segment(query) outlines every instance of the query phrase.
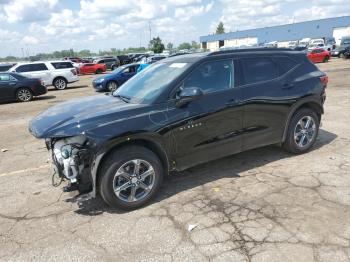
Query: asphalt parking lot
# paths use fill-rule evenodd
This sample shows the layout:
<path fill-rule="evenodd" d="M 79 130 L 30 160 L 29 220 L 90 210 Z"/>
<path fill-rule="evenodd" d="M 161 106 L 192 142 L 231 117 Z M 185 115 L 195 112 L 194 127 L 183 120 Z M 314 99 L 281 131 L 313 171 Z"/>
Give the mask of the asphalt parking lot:
<path fill-rule="evenodd" d="M 43 142 L 32 137 L 27 130 L 28 121 L 41 111 L 55 104 L 73 98 L 96 94 L 91 85 L 93 75 L 81 77 L 79 81 L 63 91 L 50 90 L 48 94 L 28 103 L 0 103 L 0 261 L 94 261 L 98 260 L 129 261 L 292 261 L 350 261 L 350 60 L 335 59 L 327 63 L 318 66 L 329 75 L 330 80 L 322 125 L 317 143 L 311 152 L 298 156 L 288 154 L 277 146 L 271 146 L 246 152 L 202 165 L 173 176 L 165 182 L 158 197 L 148 206 L 132 212 L 125 212 L 109 209 L 99 198 L 78 204 L 73 193 L 62 193 L 62 189 L 51 187 L 51 171 L 48 161 L 49 156 Z"/>

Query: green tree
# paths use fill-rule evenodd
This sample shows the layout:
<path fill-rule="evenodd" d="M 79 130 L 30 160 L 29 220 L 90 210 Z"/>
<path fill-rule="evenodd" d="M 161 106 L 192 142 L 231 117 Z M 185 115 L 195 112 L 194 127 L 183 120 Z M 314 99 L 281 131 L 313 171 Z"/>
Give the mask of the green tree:
<path fill-rule="evenodd" d="M 216 30 L 216 34 L 224 34 L 225 32 L 225 30 L 223 22 L 220 22 L 217 27 Z"/>
<path fill-rule="evenodd" d="M 91 55 L 91 54 L 90 50 L 84 49 L 85 50 L 80 50 L 77 54 L 78 57 L 90 57 Z"/>
<path fill-rule="evenodd" d="M 199 49 L 200 48 L 200 44 L 195 41 L 192 41 L 191 44 L 191 48 L 194 49 Z"/>
<path fill-rule="evenodd" d="M 170 50 L 172 50 L 174 46 L 173 47 L 173 43 L 169 42 L 167 45 L 167 49 Z"/>
<path fill-rule="evenodd" d="M 180 50 L 185 50 L 183 49 L 188 50 L 192 48 L 190 47 L 192 47 L 190 43 L 186 42 L 182 43 L 178 46 L 179 51 Z"/>
<path fill-rule="evenodd" d="M 163 43 L 162 42 L 162 41 L 159 36 L 155 38 L 154 38 L 151 40 L 149 46 L 150 44 L 150 49 L 155 53 L 162 53 L 164 51 L 165 47 Z"/>

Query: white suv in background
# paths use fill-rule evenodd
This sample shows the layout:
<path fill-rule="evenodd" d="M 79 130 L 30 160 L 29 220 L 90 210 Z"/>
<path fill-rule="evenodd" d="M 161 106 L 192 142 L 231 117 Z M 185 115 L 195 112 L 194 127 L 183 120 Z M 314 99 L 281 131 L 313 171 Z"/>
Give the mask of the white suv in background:
<path fill-rule="evenodd" d="M 46 86 L 53 85 L 56 89 L 61 90 L 65 89 L 68 83 L 70 83 L 78 81 L 77 71 L 74 67 L 71 62 L 65 61 L 50 61 L 46 62 L 42 62 L 20 63 L 17 64 L 8 71 L 15 72 L 31 78 L 40 78 Z"/>

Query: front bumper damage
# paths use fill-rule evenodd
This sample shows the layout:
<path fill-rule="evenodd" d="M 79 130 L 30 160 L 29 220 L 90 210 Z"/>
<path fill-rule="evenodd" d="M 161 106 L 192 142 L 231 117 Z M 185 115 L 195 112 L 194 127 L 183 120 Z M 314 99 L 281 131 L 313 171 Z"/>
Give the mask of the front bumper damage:
<path fill-rule="evenodd" d="M 63 180 L 68 180 L 69 184 L 66 188 L 68 192 L 76 188 L 81 194 L 85 193 L 89 193 L 93 188 L 91 173 L 91 164 L 93 155 L 89 140 L 83 135 L 64 138 L 56 138 L 46 139 L 46 144 L 47 148 L 51 153 L 54 172 L 52 181 L 54 186 L 58 186 Z M 53 181 L 61 181 L 58 183 Z"/>

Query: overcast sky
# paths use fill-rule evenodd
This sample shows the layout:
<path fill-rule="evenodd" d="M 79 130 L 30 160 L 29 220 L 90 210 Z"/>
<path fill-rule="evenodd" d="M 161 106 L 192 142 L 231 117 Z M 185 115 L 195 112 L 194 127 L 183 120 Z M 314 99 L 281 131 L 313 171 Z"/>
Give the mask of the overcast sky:
<path fill-rule="evenodd" d="M 109 49 L 113 47 L 118 48 L 131 47 L 146 46 L 149 40 L 149 22 L 151 20 L 152 36 L 160 36 L 166 43 L 171 42 L 176 45 L 182 42 L 194 40 L 199 41 L 199 36 L 212 33 L 219 21 L 223 21 L 227 32 L 232 31 L 310 20 L 338 16 L 350 15 L 350 0 L 254 0 L 95 0 L 0 0 L 0 56 L 13 55 L 21 56 L 22 49 L 28 49 L 31 54 L 72 48 L 76 50 L 87 49 L 96 51 Z"/>

